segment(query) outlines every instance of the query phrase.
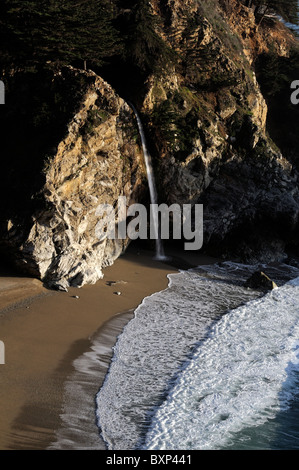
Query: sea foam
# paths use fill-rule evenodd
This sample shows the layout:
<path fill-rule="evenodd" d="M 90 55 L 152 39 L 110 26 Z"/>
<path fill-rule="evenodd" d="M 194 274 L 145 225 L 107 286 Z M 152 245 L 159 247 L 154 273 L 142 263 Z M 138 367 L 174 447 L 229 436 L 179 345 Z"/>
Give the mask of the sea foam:
<path fill-rule="evenodd" d="M 231 311 L 214 325 L 206 341 L 198 347 L 191 360 L 179 376 L 174 386 L 163 403 L 156 412 L 144 442 L 143 449 L 216 449 L 227 448 L 234 443 L 236 434 L 246 428 L 258 426 L 275 417 L 277 413 L 288 408 L 296 392 L 294 371 L 298 369 L 299 305 L 299 277 L 263 297 Z"/>
<path fill-rule="evenodd" d="M 210 330 L 215 322 L 217 323 L 223 314 L 238 306 L 258 297 L 260 293 L 245 288 L 241 285 L 251 269 L 232 263 L 226 263 L 221 266 L 207 266 L 201 269 L 181 272 L 169 275 L 169 285 L 167 289 L 146 298 L 136 310 L 134 319 L 127 324 L 115 345 L 113 358 L 103 386 L 96 397 L 98 426 L 108 449 L 132 449 L 142 447 L 145 436 L 157 409 L 163 402 L 186 363 L 192 356 L 193 352 L 209 335 Z"/>

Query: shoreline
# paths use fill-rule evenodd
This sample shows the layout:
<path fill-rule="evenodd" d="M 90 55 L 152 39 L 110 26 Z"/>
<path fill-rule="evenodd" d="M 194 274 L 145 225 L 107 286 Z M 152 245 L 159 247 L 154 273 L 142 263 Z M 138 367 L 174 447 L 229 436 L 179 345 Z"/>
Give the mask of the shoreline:
<path fill-rule="evenodd" d="M 102 325 L 90 341 L 89 347 L 84 349 L 81 355 L 74 360 L 72 364 L 74 369 L 67 379 L 64 384 L 64 399 L 59 428 L 55 430 L 55 438 L 47 448 L 49 450 L 106 450 L 106 444 L 102 438 L 96 422 L 96 396 L 103 385 L 110 366 L 113 355 L 113 348 L 119 336 L 127 324 L 134 316 L 135 307 L 129 311 L 115 315 Z"/>
<path fill-rule="evenodd" d="M 120 314 L 135 310 L 145 297 L 166 288 L 168 284 L 167 274 L 178 272 L 178 267 L 154 260 L 152 252 L 130 249 L 113 264 L 104 270 L 104 277 L 94 285 L 88 285 L 81 288 L 70 288 L 68 293 L 49 291 L 43 287 L 41 282 L 33 279 L 4 276 L 0 277 L 0 291 L 2 300 L 0 311 L 0 338 L 5 344 L 6 365 L 0 365 L 0 411 L 1 415 L 0 434 L 0 449 L 47 449 L 55 440 L 56 433 L 61 427 L 61 416 L 67 379 L 74 373 L 73 362 L 90 349 L 94 336 Z M 184 265 L 181 269 L 194 266 L 218 261 L 211 258 L 192 254 L 188 263 L 189 254 L 183 254 L 182 259 L 174 263 Z M 104 346 L 112 350 L 116 337 Z M 122 295 L 115 295 L 118 290 Z"/>
<path fill-rule="evenodd" d="M 0 430 L 0 446 L 1 450 L 12 449 L 46 449 L 55 437 L 55 431 L 61 426 L 60 417 L 64 396 L 64 385 L 67 378 L 73 371 L 73 361 L 84 353 L 90 346 L 92 337 L 99 328 L 116 315 L 125 311 L 136 308 L 145 296 L 167 286 L 167 275 L 171 268 L 153 260 L 151 254 L 136 255 L 128 252 L 104 271 L 104 278 L 93 285 L 87 285 L 80 288 L 70 288 L 68 292 L 47 291 L 36 279 L 2 277 L 0 282 L 3 292 L 0 315 L 0 336 L 5 345 L 5 365 L 1 365 L 0 406 L 1 419 Z M 121 291 L 122 295 L 115 295 L 115 291 Z M 120 283 L 110 284 L 115 281 Z"/>

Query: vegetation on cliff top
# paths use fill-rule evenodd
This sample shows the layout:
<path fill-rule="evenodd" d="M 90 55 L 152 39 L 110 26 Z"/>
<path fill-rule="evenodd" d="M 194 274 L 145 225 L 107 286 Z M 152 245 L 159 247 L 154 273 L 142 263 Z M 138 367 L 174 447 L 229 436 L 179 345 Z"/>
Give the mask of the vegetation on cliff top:
<path fill-rule="evenodd" d="M 193 15 L 185 13 L 185 28 L 179 41 L 180 53 L 172 44 L 168 34 L 168 23 L 171 13 L 166 2 L 157 2 L 154 12 L 152 3 L 147 0 L 0 0 L 0 68 L 8 70 L 27 70 L 33 72 L 42 68 L 70 65 L 80 68 L 87 66 L 104 77 L 125 97 L 130 97 L 130 90 L 134 90 L 135 96 L 142 89 L 148 76 L 153 73 L 157 75 L 170 65 L 176 65 L 176 71 L 199 93 L 217 92 L 225 87 L 235 87 L 242 78 L 240 68 L 249 69 L 250 65 L 244 62 L 243 46 L 240 37 L 233 33 L 223 14 L 224 9 L 227 13 L 238 1 L 254 11 L 256 18 L 256 24 L 260 25 L 268 14 L 278 14 L 288 21 L 298 22 L 298 0 L 197 0 L 198 10 Z M 290 72 L 292 67 L 297 74 L 298 55 L 293 54 L 291 58 L 280 59 L 274 51 L 269 56 L 260 58 L 257 63 L 258 76 L 270 105 L 281 96 L 276 90 L 277 86 L 283 86 L 294 74 L 283 72 L 283 67 Z M 173 142 L 175 147 L 180 133 L 179 129 L 187 127 L 191 129 L 196 119 L 192 113 L 187 115 L 180 113 L 174 97 L 169 96 L 166 102 L 156 106 L 153 115 L 154 120 L 167 137 L 167 141 Z M 202 34 L 204 17 L 208 19 L 213 28 L 213 32 L 226 50 L 227 60 L 218 66 L 216 62 L 219 58 L 218 47 L 211 47 L 210 43 L 203 44 L 198 40 L 196 48 L 192 47 L 192 42 Z M 189 133 L 181 135 L 180 156 L 184 155 L 189 148 L 187 140 L 192 137 Z M 227 65 L 229 60 L 236 65 L 232 67 Z"/>
<path fill-rule="evenodd" d="M 173 52 L 166 44 L 159 33 L 160 20 L 158 16 L 153 14 L 151 4 L 146 0 L 137 1 L 123 0 L 70 0 L 66 1 L 50 0 L 0 0 L 0 66 L 5 67 L 34 67 L 43 66 L 47 63 L 62 65 L 71 65 L 83 67 L 84 61 L 88 62 L 88 66 L 95 69 L 106 63 L 118 61 L 137 65 L 142 71 L 152 71 L 158 64 L 161 68 L 167 61 L 172 60 Z"/>
<path fill-rule="evenodd" d="M 172 170 L 169 187 L 178 186 L 177 190 L 182 202 L 186 196 L 194 199 L 211 184 L 217 173 L 224 168 L 222 177 L 226 178 L 227 167 L 225 163 L 231 158 L 233 171 L 238 170 L 238 162 L 252 159 L 252 169 L 270 147 L 268 138 L 260 138 L 258 126 L 264 124 L 265 108 L 253 75 L 255 70 L 270 109 L 269 132 L 285 153 L 286 159 L 298 146 L 297 128 L 299 107 L 290 107 L 290 84 L 292 79 L 297 79 L 299 58 L 296 50 L 288 57 L 289 41 L 283 37 L 284 29 L 276 20 L 278 14 L 288 21 L 297 22 L 297 0 L 194 0 L 194 4 L 183 0 L 166 1 L 150 0 L 0 0 L 0 68 L 4 73 L 8 106 L 0 106 L 0 122 L 3 132 L 2 153 L 7 156 L 2 163 L 2 200 L 7 201 L 4 216 L 10 217 L 13 210 L 33 212 L 39 206 L 44 207 L 38 192 L 44 181 L 44 159 L 53 155 L 69 121 L 84 92 L 83 84 L 70 76 L 77 74 L 65 64 L 82 69 L 86 65 L 104 78 L 125 98 L 138 98 L 144 112 L 144 121 L 154 157 L 159 155 L 159 182 L 163 183 L 163 171 Z M 95 126 L 108 117 L 102 110 L 92 109 L 88 114 L 86 124 L 80 129 L 83 140 L 92 133 Z M 260 39 L 265 50 L 272 39 L 278 43 L 276 49 L 259 57 L 261 49 L 255 45 Z M 257 124 L 251 119 L 254 112 L 263 114 Z M 253 175 L 261 182 L 263 177 L 258 166 Z M 184 169 L 190 178 L 181 179 Z M 299 167 L 298 149 L 294 159 Z M 254 148 L 257 158 L 250 158 Z M 240 12 L 240 26 L 236 11 Z M 90 75 L 80 72 L 85 78 Z"/>
<path fill-rule="evenodd" d="M 257 60 L 256 67 L 257 77 L 261 87 L 262 92 L 267 102 L 268 108 L 268 128 L 271 135 L 275 137 L 275 141 L 285 156 L 287 156 L 299 169 L 298 134 L 299 112 L 299 107 L 291 103 L 290 96 L 290 84 L 299 78 L 299 48 L 295 48 L 290 51 L 289 57 L 280 57 L 273 50 L 263 54 Z"/>
<path fill-rule="evenodd" d="M 114 54 L 119 44 L 118 34 L 112 23 L 114 13 L 112 4 L 107 0 L 70 0 L 66 1 L 48 0 L 1 0 L 0 7 L 1 51 L 1 60 L 15 66 L 34 65 L 43 64 L 48 61 L 64 64 L 68 64 L 78 61 L 89 60 L 95 65 L 100 65 L 105 58 Z"/>
<path fill-rule="evenodd" d="M 261 25 L 268 14 L 277 14 L 289 21 L 298 22 L 298 0 L 197 0 L 198 8 L 195 14 L 185 13 L 185 28 L 178 43 L 179 47 L 174 47 L 168 35 L 168 23 L 172 12 L 160 2 L 153 4 L 147 0 L 0 0 L 0 68 L 33 72 L 43 68 L 70 65 L 81 68 L 86 65 L 104 77 L 124 96 L 130 98 L 130 90 L 134 90 L 135 96 L 144 88 L 147 77 L 153 73 L 157 76 L 170 65 L 175 65 L 177 73 L 184 77 L 186 86 L 200 94 L 219 93 L 224 89 L 231 89 L 246 81 L 246 74 L 251 66 L 245 59 L 241 38 L 233 33 L 222 10 L 228 12 L 238 1 L 254 11 L 257 25 Z M 290 107 L 288 96 L 290 82 L 298 78 L 298 52 L 291 53 L 291 57 L 281 58 L 273 51 L 260 57 L 255 64 L 258 78 L 269 105 L 279 116 L 285 115 L 284 123 L 290 122 L 287 133 L 276 128 L 280 125 L 273 120 L 271 127 L 281 139 L 283 149 L 283 136 L 291 134 L 288 146 L 295 147 L 297 140 L 294 124 L 297 120 L 297 109 Z M 190 143 L 194 138 L 198 138 L 196 122 L 201 112 L 194 104 L 184 112 L 178 102 L 179 91 L 168 95 L 166 101 L 155 104 L 152 114 L 152 123 L 164 134 L 165 140 L 179 159 L 183 159 L 190 150 Z M 213 44 L 200 42 L 200 35 L 205 34 L 203 24 L 206 17 L 210 23 L 216 39 Z M 47 108 L 38 111 L 36 120 L 49 119 Z M 225 52 L 220 51 L 219 44 L 223 44 Z M 280 101 L 287 104 L 283 110 Z M 179 97 L 184 102 L 189 102 L 185 98 Z"/>
<path fill-rule="evenodd" d="M 91 68 L 117 61 L 135 65 L 145 72 L 151 72 L 174 60 L 174 54 L 161 33 L 164 19 L 153 13 L 151 3 L 147 0 L 70 0 L 66 1 L 56 0 L 0 0 L 0 66 L 19 67 L 43 65 L 47 62 L 82 66 L 85 60 Z M 273 12 L 294 23 L 298 22 L 298 0 L 239 0 L 245 5 L 255 8 L 257 22 L 261 22 L 266 13 Z M 216 0 L 209 2 L 202 0 L 197 3 L 205 11 L 216 14 L 218 5 L 230 5 L 230 0 Z"/>
<path fill-rule="evenodd" d="M 254 5 L 258 8 L 257 13 L 259 16 L 259 22 L 261 22 L 266 15 L 274 12 L 279 15 L 285 20 L 298 25 L 298 17 L 299 11 L 298 4 L 297 0 L 245 0 L 243 3 L 248 6 Z"/>

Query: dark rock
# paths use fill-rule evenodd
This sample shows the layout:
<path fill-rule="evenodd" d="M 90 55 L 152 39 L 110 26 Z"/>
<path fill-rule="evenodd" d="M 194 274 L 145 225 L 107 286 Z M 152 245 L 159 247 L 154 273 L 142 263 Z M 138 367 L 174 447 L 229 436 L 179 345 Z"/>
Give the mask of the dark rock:
<path fill-rule="evenodd" d="M 138 201 L 147 191 L 143 156 L 139 144 L 135 139 L 136 125 L 132 110 L 116 93 L 106 81 L 91 71 L 85 71 L 71 67 L 62 67 L 58 74 L 52 71 L 16 74 L 10 83 L 8 99 L 13 105 L 3 109 L 0 118 L 1 132 L 1 152 L 8 156 L 1 167 L 0 188 L 1 201 L 5 201 L 0 212 L 0 251 L 6 255 L 24 272 L 42 280 L 47 287 L 63 291 L 71 287 L 80 287 L 86 284 L 93 284 L 103 277 L 102 269 L 112 264 L 128 245 L 129 239 L 101 239 L 101 228 L 97 225 L 104 218 L 96 212 L 100 204 L 107 204 L 116 208 L 119 196 L 125 195 L 129 200 Z M 30 110 L 31 121 L 26 117 L 26 127 L 20 109 Z M 41 111 L 47 102 L 47 114 Z M 59 101 L 64 102 L 64 106 L 56 105 Z M 31 109 L 34 101 L 36 108 Z"/>
<path fill-rule="evenodd" d="M 264 291 L 271 290 L 277 288 L 277 287 L 276 283 L 269 278 L 264 272 L 260 271 L 255 271 L 251 276 L 245 283 L 244 286 L 250 288 L 255 289 L 266 290 Z"/>

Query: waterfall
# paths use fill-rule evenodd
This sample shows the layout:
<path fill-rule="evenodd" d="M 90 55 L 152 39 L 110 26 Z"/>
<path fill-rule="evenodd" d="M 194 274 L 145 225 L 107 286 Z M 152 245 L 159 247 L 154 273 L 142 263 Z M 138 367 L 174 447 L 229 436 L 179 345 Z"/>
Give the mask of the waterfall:
<path fill-rule="evenodd" d="M 136 109 L 132 103 L 129 103 L 136 117 L 139 131 L 141 139 L 143 151 L 147 174 L 150 195 L 151 211 L 151 220 L 153 220 L 156 245 L 156 254 L 155 258 L 159 260 L 163 260 L 167 259 L 165 255 L 163 246 L 161 238 L 159 232 L 159 223 L 158 218 L 155 217 L 153 211 L 153 205 L 158 203 L 157 193 L 153 168 L 151 156 L 149 152 L 148 152 L 146 139 L 142 123 L 139 115 Z"/>

